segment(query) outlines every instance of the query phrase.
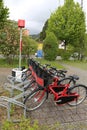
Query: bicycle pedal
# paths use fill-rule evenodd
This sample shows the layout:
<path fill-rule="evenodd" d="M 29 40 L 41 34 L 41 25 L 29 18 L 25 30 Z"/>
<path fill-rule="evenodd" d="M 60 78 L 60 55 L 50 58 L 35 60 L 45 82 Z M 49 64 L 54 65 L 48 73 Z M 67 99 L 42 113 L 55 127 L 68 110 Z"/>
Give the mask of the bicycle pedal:
<path fill-rule="evenodd" d="M 59 105 L 55 102 L 54 101 L 55 106 L 57 106 Z"/>
<path fill-rule="evenodd" d="M 57 107 L 59 102 L 60 103 L 63 101 L 60 99 L 56 101 L 54 101 L 54 103 Z"/>

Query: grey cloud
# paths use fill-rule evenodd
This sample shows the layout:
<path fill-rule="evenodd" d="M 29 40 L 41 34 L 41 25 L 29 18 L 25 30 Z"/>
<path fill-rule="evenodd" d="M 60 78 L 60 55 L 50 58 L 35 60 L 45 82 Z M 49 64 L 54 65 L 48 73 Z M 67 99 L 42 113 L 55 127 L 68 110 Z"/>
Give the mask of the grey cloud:
<path fill-rule="evenodd" d="M 65 0 L 4 0 L 5 4 L 10 10 L 10 19 L 13 19 L 17 21 L 19 19 L 25 19 L 25 24 L 27 29 L 28 28 L 30 30 L 30 34 L 37 33 L 39 33 L 42 29 L 45 22 L 50 16 L 50 15 L 58 6 L 63 5 L 64 1 Z M 87 7 L 86 9 L 87 1 L 87 0 L 84 0 L 84 8 L 83 8 L 85 11 L 86 13 Z M 75 0 L 77 3 L 77 1 L 80 2 L 79 0 Z"/>

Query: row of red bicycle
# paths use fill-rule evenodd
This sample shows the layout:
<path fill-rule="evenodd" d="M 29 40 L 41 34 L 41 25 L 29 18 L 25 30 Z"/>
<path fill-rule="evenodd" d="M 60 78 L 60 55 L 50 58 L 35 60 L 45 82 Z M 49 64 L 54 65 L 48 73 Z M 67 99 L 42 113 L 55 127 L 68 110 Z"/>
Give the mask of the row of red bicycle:
<path fill-rule="evenodd" d="M 59 70 L 54 67 L 52 67 L 48 64 L 42 65 L 33 59 L 30 59 L 29 62 L 29 68 L 27 72 L 27 76 L 30 81 L 30 84 L 26 87 L 24 89 L 25 91 L 30 90 L 29 94 L 25 96 L 24 103 L 26 106 L 27 111 L 30 111 L 35 110 L 41 106 L 48 98 L 49 100 L 49 94 L 52 94 L 54 98 L 54 102 L 58 105 L 62 105 L 67 103 L 68 104 L 72 106 L 76 106 L 80 104 L 86 99 L 87 93 L 87 87 L 85 85 L 81 84 L 77 84 L 77 82 L 75 81 L 79 80 L 79 77 L 75 75 L 70 76 L 66 76 L 66 70 Z"/>

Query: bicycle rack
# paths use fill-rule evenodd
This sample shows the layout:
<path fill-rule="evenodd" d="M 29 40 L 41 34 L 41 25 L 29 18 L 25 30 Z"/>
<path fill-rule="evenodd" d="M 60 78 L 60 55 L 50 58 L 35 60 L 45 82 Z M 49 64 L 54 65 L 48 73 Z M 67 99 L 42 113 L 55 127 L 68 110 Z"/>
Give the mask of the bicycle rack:
<path fill-rule="evenodd" d="M 28 89 L 27 91 L 24 91 L 24 88 L 29 85 L 30 81 L 28 80 L 27 80 L 20 82 L 15 82 L 15 78 L 11 76 L 9 76 L 8 78 L 7 76 L 8 82 L 4 84 L 4 89 L 8 90 L 9 92 L 10 90 L 10 95 L 11 97 L 4 96 L 0 96 L 0 107 L 3 107 L 7 109 L 7 116 L 8 120 L 10 120 L 10 116 L 11 104 L 13 104 L 18 105 L 18 106 L 23 108 L 24 110 L 24 117 L 26 117 L 26 106 L 22 103 L 24 102 L 18 101 L 18 99 L 23 98 L 26 94 L 30 94 L 29 93 Z M 14 90 L 15 89 L 21 92 L 21 93 L 13 97 L 12 97 L 14 93 L 13 94 Z"/>
<path fill-rule="evenodd" d="M 11 104 L 14 104 L 19 106 L 23 108 L 24 110 L 24 117 L 26 117 L 26 105 L 22 103 L 24 102 L 18 101 L 18 99 L 19 99 L 23 97 L 25 97 L 23 96 L 29 94 L 29 91 L 25 91 L 27 92 L 23 92 L 18 95 L 17 95 L 12 98 L 10 98 L 6 96 L 0 96 L 0 105 L 1 107 L 5 107 L 7 110 L 7 114 L 8 120 L 10 120 L 10 116 Z"/>
<path fill-rule="evenodd" d="M 20 91 L 21 93 L 13 97 L 2 96 L 0 96 L 0 107 L 3 107 L 7 109 L 7 114 L 8 120 L 10 120 L 10 116 L 11 104 L 18 105 L 18 106 L 23 108 L 24 110 L 24 115 L 26 118 L 26 105 L 21 101 L 19 101 L 20 98 L 24 98 L 26 95 L 30 93 L 30 91 L 29 90 L 25 91 L 24 92 L 24 88 L 28 86 L 30 82 L 30 80 L 25 80 L 25 77 L 22 77 L 24 78 L 20 80 L 22 81 L 18 82 L 16 79 L 16 77 L 14 77 L 11 75 L 10 75 L 7 77 L 8 83 L 5 83 L 4 88 L 9 91 L 10 91 L 11 95 L 12 96 L 13 96 L 13 90 L 15 89 Z"/>
<path fill-rule="evenodd" d="M 10 76 L 13 78 L 9 79 L 11 78 L 8 78 L 8 81 L 10 81 L 4 84 L 4 89 L 8 90 L 9 91 L 10 91 L 11 98 L 13 95 L 14 89 L 18 90 L 22 92 L 24 91 L 24 86 L 25 88 L 28 84 L 29 86 L 30 80 L 26 80 L 21 82 L 16 83 L 15 80 L 11 80 L 15 78 L 14 77 Z"/>

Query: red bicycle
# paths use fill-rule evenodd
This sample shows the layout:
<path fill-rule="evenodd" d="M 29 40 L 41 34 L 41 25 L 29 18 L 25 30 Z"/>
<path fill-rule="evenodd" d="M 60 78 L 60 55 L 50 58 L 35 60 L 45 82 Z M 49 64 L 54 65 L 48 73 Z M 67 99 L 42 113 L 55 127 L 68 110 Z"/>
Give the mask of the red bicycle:
<path fill-rule="evenodd" d="M 54 67 L 50 67 L 52 66 L 50 64 L 46 64 L 42 65 L 36 61 L 35 61 L 32 59 L 30 59 L 30 64 L 31 62 L 30 66 L 29 64 L 30 74 L 28 78 L 30 82 L 30 84 L 28 84 L 25 88 L 24 86 L 24 91 L 28 90 L 32 91 L 33 90 L 37 87 L 38 87 L 37 83 L 38 84 L 41 86 L 45 86 L 42 84 L 44 84 L 44 80 L 40 77 L 43 77 L 44 72 L 42 71 L 49 71 L 50 74 L 52 74 L 57 77 L 57 83 L 58 81 L 58 80 L 63 78 L 67 75 L 64 75 L 68 72 L 65 70 L 59 70 Z"/>
<path fill-rule="evenodd" d="M 48 72 L 44 70 L 41 70 L 41 71 L 43 75 L 40 76 L 42 77 L 38 77 L 39 79 L 37 81 L 38 87 L 31 92 L 30 94 L 25 97 L 24 103 L 26 106 L 27 111 L 37 110 L 35 109 L 39 108 L 48 98 L 50 93 L 51 94 L 55 95 L 54 96 L 54 102 L 58 105 L 62 105 L 66 103 L 67 103 L 72 106 L 78 105 L 83 102 L 86 98 L 87 94 L 87 87 L 85 85 L 79 84 L 75 84 L 72 82 L 77 82 L 75 81 L 79 79 L 79 77 L 77 76 L 72 76 L 66 77 L 60 80 L 59 80 L 57 76 L 55 77 L 53 76 Z M 73 83 L 73 84 L 72 86 L 71 83 Z M 41 79 L 41 83 L 40 81 Z"/>

